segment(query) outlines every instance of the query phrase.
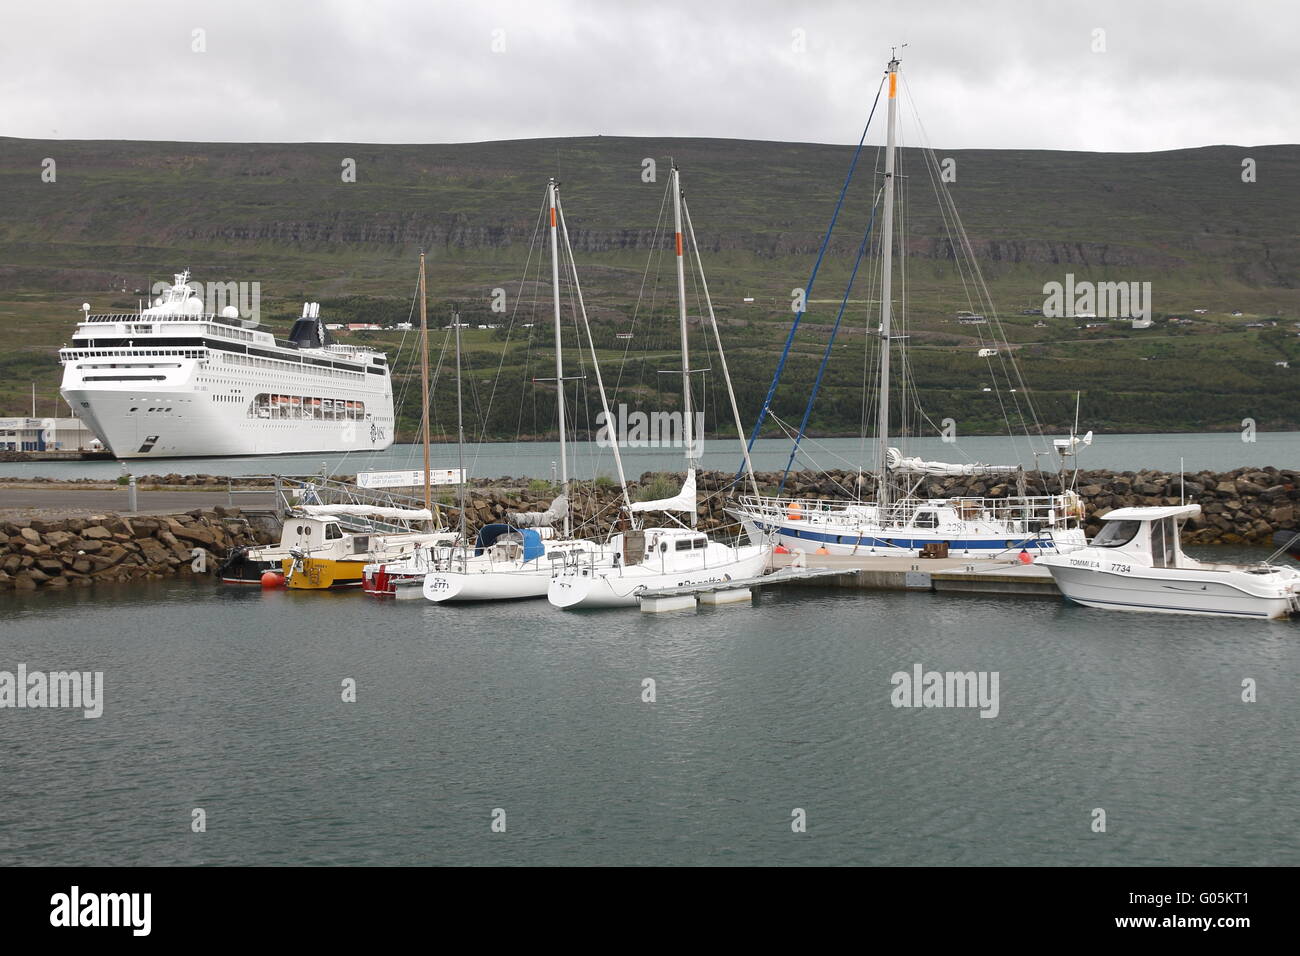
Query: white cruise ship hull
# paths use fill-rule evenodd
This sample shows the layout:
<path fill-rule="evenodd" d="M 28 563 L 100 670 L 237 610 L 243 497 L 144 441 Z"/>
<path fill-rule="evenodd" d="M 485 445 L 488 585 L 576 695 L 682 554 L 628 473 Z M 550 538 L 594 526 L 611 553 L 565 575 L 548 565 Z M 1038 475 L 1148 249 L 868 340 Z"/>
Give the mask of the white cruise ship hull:
<path fill-rule="evenodd" d="M 260 456 L 305 453 L 382 450 L 392 443 L 392 427 L 371 427 L 372 422 L 292 420 L 271 421 L 247 416 L 247 402 L 215 402 L 209 394 L 186 389 L 133 391 L 64 387 L 60 392 L 86 424 L 118 459 L 192 457 Z"/>

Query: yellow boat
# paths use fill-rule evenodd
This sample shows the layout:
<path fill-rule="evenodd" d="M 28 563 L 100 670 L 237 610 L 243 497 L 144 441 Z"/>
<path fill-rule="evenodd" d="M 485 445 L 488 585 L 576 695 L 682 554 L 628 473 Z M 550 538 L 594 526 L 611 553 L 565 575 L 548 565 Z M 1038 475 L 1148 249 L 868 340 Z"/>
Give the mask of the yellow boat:
<path fill-rule="evenodd" d="M 284 533 L 285 549 L 278 554 L 287 587 L 291 589 L 323 590 L 362 587 L 365 566 L 370 563 L 395 561 L 407 556 L 418 548 L 452 543 L 457 535 L 445 530 L 382 532 L 347 529 L 339 519 L 351 515 L 392 519 L 428 520 L 430 513 L 358 506 L 338 505 L 334 506 L 302 506 L 299 514 L 287 517 Z"/>
<path fill-rule="evenodd" d="M 363 582 L 363 571 L 366 561 L 303 557 L 299 558 L 282 559 L 283 572 L 285 576 L 286 587 L 296 589 L 325 589 L 359 587 Z"/>

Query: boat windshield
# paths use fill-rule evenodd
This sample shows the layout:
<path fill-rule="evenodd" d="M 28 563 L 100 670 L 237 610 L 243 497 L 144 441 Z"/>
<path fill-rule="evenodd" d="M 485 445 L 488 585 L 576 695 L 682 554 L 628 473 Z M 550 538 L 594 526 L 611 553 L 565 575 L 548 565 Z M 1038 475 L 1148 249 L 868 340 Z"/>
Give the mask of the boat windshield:
<path fill-rule="evenodd" d="M 1130 542 L 1138 532 L 1141 522 L 1134 520 L 1105 521 L 1100 532 L 1090 544 L 1095 547 L 1120 547 Z"/>

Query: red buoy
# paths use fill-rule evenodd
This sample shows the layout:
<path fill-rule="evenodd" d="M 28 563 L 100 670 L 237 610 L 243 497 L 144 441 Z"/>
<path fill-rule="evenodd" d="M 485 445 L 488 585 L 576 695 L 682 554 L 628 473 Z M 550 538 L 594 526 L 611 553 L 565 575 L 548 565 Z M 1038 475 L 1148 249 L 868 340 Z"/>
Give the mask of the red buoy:
<path fill-rule="evenodd" d="M 260 582 L 263 589 L 270 589 L 282 587 L 285 583 L 285 577 L 283 573 L 271 570 L 263 572 Z"/>
<path fill-rule="evenodd" d="M 1018 557 L 1020 564 L 1033 564 L 1033 557 L 1025 550 L 1023 548 Z"/>

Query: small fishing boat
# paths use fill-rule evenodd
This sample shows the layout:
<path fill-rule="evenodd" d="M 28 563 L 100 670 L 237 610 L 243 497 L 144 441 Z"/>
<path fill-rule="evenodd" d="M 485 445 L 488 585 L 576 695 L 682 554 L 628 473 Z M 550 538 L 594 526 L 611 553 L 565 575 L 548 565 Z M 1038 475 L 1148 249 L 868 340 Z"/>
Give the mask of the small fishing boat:
<path fill-rule="evenodd" d="M 1285 618 L 1300 611 L 1300 570 L 1263 563 L 1252 565 L 1200 562 L 1182 553 L 1179 531 L 1183 522 L 1202 513 L 1199 504 L 1173 506 L 1120 508 L 1103 516 L 1103 529 L 1087 546 L 1062 554 L 1039 557 L 1036 562 L 1048 568 L 1065 598 L 1088 607 L 1160 613 L 1209 615 L 1267 619 Z"/>
<path fill-rule="evenodd" d="M 287 588 L 316 590 L 361 587 L 367 564 L 399 561 L 416 550 L 451 545 L 455 540 L 455 534 L 445 530 L 419 531 L 410 529 L 417 523 L 432 523 L 432 513 L 421 509 L 407 509 L 362 505 L 339 504 L 301 507 L 307 518 L 300 522 L 295 518 L 286 519 L 285 536 L 297 531 L 297 542 L 280 561 Z M 396 530 L 345 530 L 344 523 L 348 518 L 394 526 Z"/>

